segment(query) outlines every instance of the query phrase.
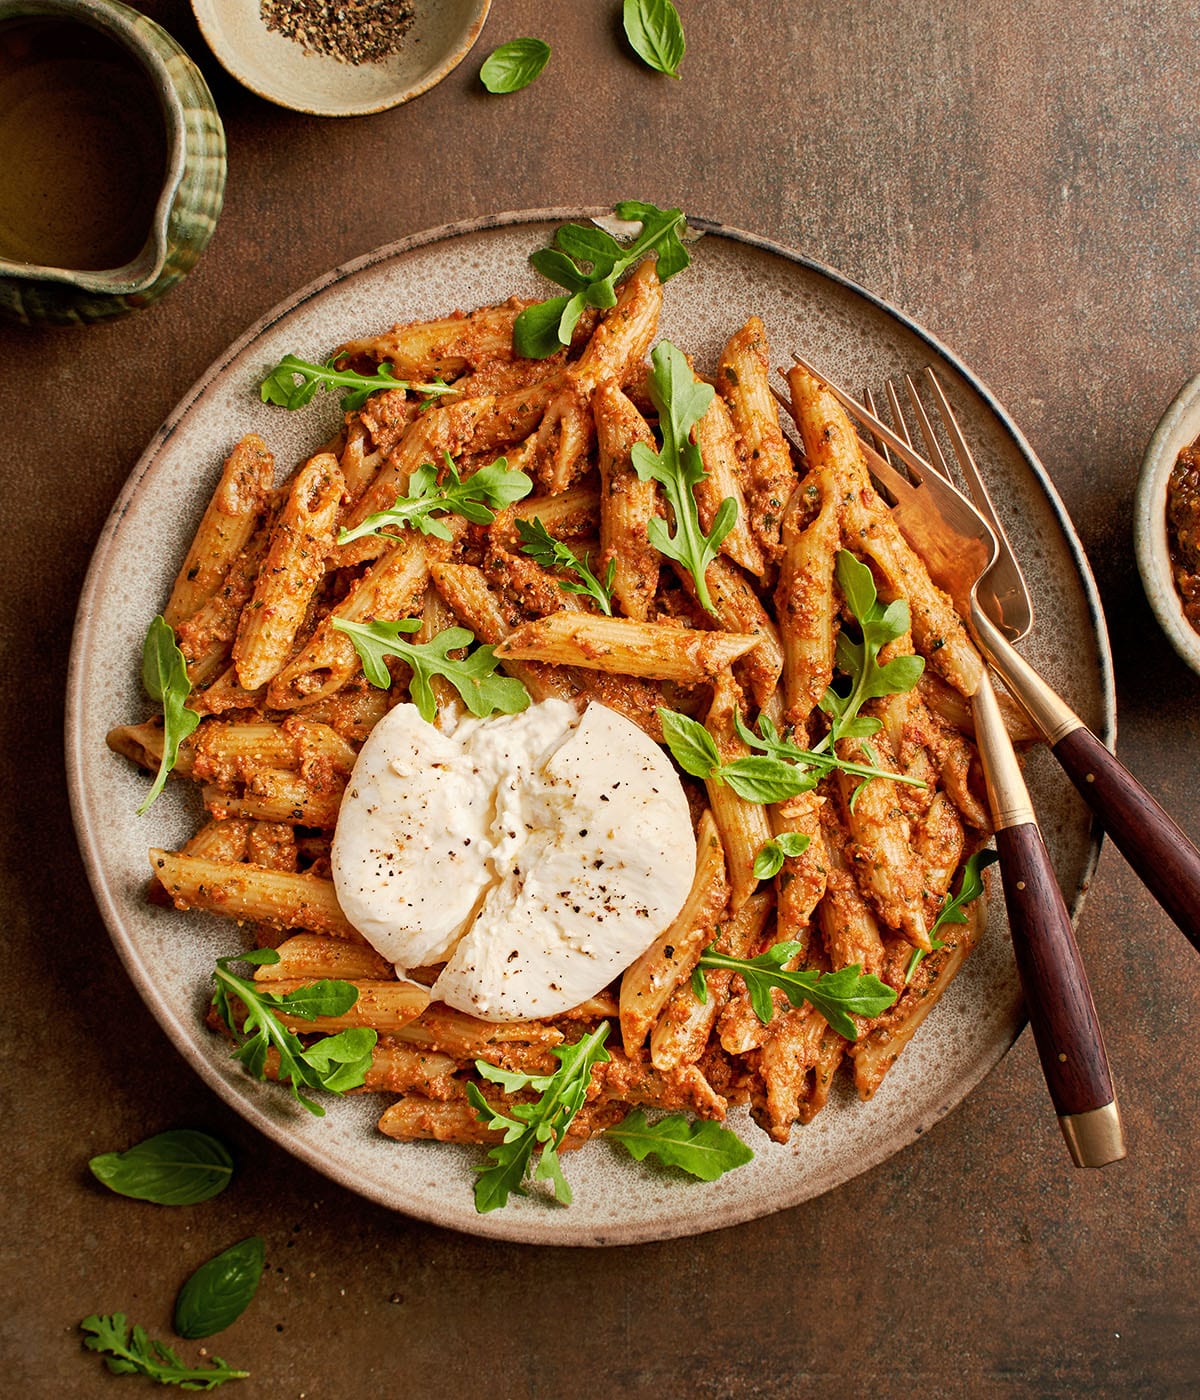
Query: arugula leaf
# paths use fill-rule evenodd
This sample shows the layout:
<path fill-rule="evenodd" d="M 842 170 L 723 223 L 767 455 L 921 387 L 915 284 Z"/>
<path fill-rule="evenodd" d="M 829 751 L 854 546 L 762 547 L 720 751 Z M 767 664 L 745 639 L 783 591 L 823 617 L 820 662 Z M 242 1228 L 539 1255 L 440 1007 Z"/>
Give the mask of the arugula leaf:
<path fill-rule="evenodd" d="M 590 568 L 590 555 L 581 559 L 566 545 L 553 537 L 540 519 L 536 518 L 531 522 L 518 518 L 516 525 L 523 552 L 544 568 L 567 568 L 579 575 L 580 582 L 559 580 L 558 586 L 565 592 L 592 597 L 605 616 L 612 616 L 612 590 L 616 559 L 610 559 L 603 581 L 597 578 Z"/>
<path fill-rule="evenodd" d="M 481 81 L 488 91 L 495 94 L 508 94 L 522 89 L 532 83 L 544 69 L 551 55 L 550 45 L 538 38 L 523 37 L 498 46 L 485 60 L 480 71 Z"/>
<path fill-rule="evenodd" d="M 605 1136 L 621 1142 L 636 1160 L 641 1161 L 651 1154 L 667 1165 L 679 1168 L 704 1181 L 715 1181 L 726 1172 L 749 1162 L 755 1155 L 736 1134 L 712 1120 L 694 1120 L 680 1112 L 649 1123 L 642 1109 L 637 1109 L 606 1131 Z"/>
<path fill-rule="evenodd" d="M 880 729 L 880 720 L 858 715 L 866 700 L 912 691 L 924 670 L 924 659 L 915 655 L 901 655 L 880 666 L 877 659 L 881 648 L 909 630 L 910 616 L 908 602 L 899 598 L 886 607 L 879 601 L 871 570 L 847 551 L 837 553 L 836 576 L 846 602 L 861 628 L 861 641 L 853 641 L 844 629 L 838 635 L 834 663 L 852 680 L 849 692 L 844 698 L 830 685 L 818 704 L 831 719 L 830 730 L 815 747 L 818 752 L 830 749 L 842 738 L 866 738 Z"/>
<path fill-rule="evenodd" d="M 770 1023 L 774 1010 L 770 990 L 777 988 L 783 991 L 792 1006 L 797 1007 L 807 1000 L 823 1016 L 834 1031 L 851 1041 L 857 1040 L 857 1028 L 849 1013 L 867 1017 L 879 1015 L 896 1001 L 897 993 L 872 974 L 863 975 L 859 964 L 824 974 L 814 970 L 786 971 L 782 965 L 801 952 L 801 946 L 797 941 L 780 942 L 749 960 L 718 953 L 711 944 L 701 956 L 696 969 L 727 969 L 742 976 L 750 997 L 752 1009 L 762 1022 Z M 702 1004 L 708 998 L 703 977 L 693 977 L 693 988 Z"/>
<path fill-rule="evenodd" d="M 163 750 L 157 775 L 149 793 L 137 811 L 139 817 L 151 806 L 163 789 L 167 776 L 176 764 L 180 744 L 196 729 L 201 716 L 185 707 L 191 688 L 185 657 L 176 642 L 175 633 L 160 613 L 152 620 L 143 645 L 142 677 L 144 686 L 151 698 L 163 706 L 164 735 Z"/>
<path fill-rule="evenodd" d="M 89 1315 L 79 1326 L 86 1335 L 83 1346 L 104 1356 L 108 1371 L 118 1375 L 142 1374 L 162 1384 L 172 1384 L 191 1391 L 211 1391 L 227 1381 L 249 1377 L 250 1372 L 232 1369 L 222 1358 L 214 1356 L 202 1366 L 192 1367 L 185 1364 L 171 1348 L 149 1337 L 143 1328 L 136 1325 L 130 1330 L 125 1313 L 118 1312 L 111 1315 Z"/>
<path fill-rule="evenodd" d="M 504 1141 L 489 1150 L 490 1165 L 478 1165 L 475 1198 L 477 1212 L 486 1213 L 505 1205 L 511 1193 L 525 1194 L 524 1184 L 535 1152 L 541 1150 L 532 1179 L 551 1181 L 557 1201 L 569 1205 L 573 1196 L 560 1167 L 558 1152 L 570 1124 L 586 1100 L 593 1065 L 611 1059 L 604 1045 L 610 1027 L 605 1022 L 570 1046 L 554 1046 L 551 1051 L 560 1061 L 560 1068 L 550 1076 L 521 1075 L 501 1070 L 479 1059 L 475 1067 L 482 1077 L 501 1085 L 508 1094 L 530 1088 L 541 1096 L 536 1102 L 509 1104 L 506 1113 L 490 1105 L 476 1084 L 468 1084 L 468 1097 L 478 1119 L 492 1129 L 505 1132 Z"/>
<path fill-rule="evenodd" d="M 629 245 L 621 245 L 610 233 L 596 226 L 569 224 L 558 228 L 550 248 L 535 251 L 530 260 L 535 269 L 550 280 L 567 289 L 569 296 L 552 298 L 522 310 L 514 322 L 513 344 L 517 354 L 527 358 L 544 358 L 570 343 L 572 334 L 584 308 L 607 309 L 616 303 L 615 283 L 650 251 L 657 251 L 657 274 L 662 283 L 689 264 L 690 258 L 680 236 L 687 227 L 681 209 L 661 210 L 651 204 L 626 200 L 614 207 L 619 219 L 641 223 L 641 230 Z"/>
<path fill-rule="evenodd" d="M 256 1235 L 243 1240 L 199 1266 L 182 1287 L 176 1301 L 173 1326 L 179 1335 L 188 1339 L 208 1337 L 229 1327 L 243 1312 L 255 1296 L 265 1263 L 265 1247 L 262 1237 Z"/>
<path fill-rule="evenodd" d="M 344 981 L 324 979 L 286 994 L 272 993 L 261 984 L 238 976 L 229 970 L 230 963 L 245 962 L 258 966 L 277 964 L 280 955 L 268 948 L 217 959 L 212 1005 L 238 1041 L 233 1054 L 255 1078 L 264 1079 L 267 1054 L 273 1047 L 279 1058 L 278 1080 L 287 1083 L 294 1098 L 316 1116 L 324 1116 L 325 1109 L 302 1092 L 302 1088 L 322 1088 L 338 1093 L 362 1085 L 378 1035 L 373 1029 L 353 1028 L 325 1037 L 306 1048 L 298 1035 L 279 1021 L 280 1013 L 304 1020 L 345 1014 L 357 1001 L 357 988 Z M 230 1001 L 232 995 L 244 1005 L 247 1014 L 239 1029 Z"/>
<path fill-rule="evenodd" d="M 136 1199 L 167 1205 L 192 1204 L 210 1199 L 227 1188 L 232 1177 L 233 1159 L 223 1143 L 206 1133 L 191 1128 L 165 1131 L 146 1139 L 123 1152 L 97 1155 L 89 1160 L 89 1168 L 98 1181 L 116 1193 Z"/>
<path fill-rule="evenodd" d="M 995 863 L 1000 857 L 991 849 L 976 851 L 968 860 L 964 868 L 957 893 L 953 894 L 947 892 L 935 921 L 929 931 L 931 946 L 935 951 L 945 947 L 945 941 L 933 937 L 938 930 L 947 924 L 962 924 L 967 922 L 966 907 L 984 894 L 982 870 Z M 906 967 L 904 981 L 909 983 L 917 967 L 925 955 L 925 951 L 919 948 L 914 950 Z"/>
<path fill-rule="evenodd" d="M 677 10 L 670 0 L 623 0 L 623 27 L 631 46 L 649 67 L 674 78 L 679 78 L 678 66 L 685 53 L 685 40 L 682 26 Z"/>
<path fill-rule="evenodd" d="M 453 391 L 453 387 L 440 380 L 429 383 L 400 380 L 393 375 L 391 363 L 381 362 L 373 376 L 338 367 L 339 355 L 322 364 L 308 362 L 288 354 L 264 378 L 260 385 L 261 402 L 296 410 L 310 403 L 319 388 L 329 391 L 341 388 L 346 391 L 340 401 L 342 411 L 351 412 L 361 408 L 373 393 L 387 389 L 417 390 L 431 397 Z"/>
<path fill-rule="evenodd" d="M 355 647 L 369 683 L 384 689 L 390 685 L 390 677 L 383 659 L 388 654 L 402 659 L 411 669 L 410 694 L 422 718 L 432 724 L 438 708 L 430 680 L 433 675 L 442 675 L 456 690 L 473 716 L 486 717 L 494 713 L 513 714 L 526 709 L 531 698 L 520 680 L 495 674 L 497 665 L 493 645 L 480 646 L 461 661 L 448 656 L 451 651 L 467 647 L 474 639 L 474 633 L 458 627 L 444 629 L 426 644 L 408 643 L 399 640 L 399 634 L 419 631 L 420 619 L 378 620 L 365 624 L 334 618 L 333 626 L 347 635 Z"/>
<path fill-rule="evenodd" d="M 755 858 L 752 870 L 754 877 L 759 880 L 771 879 L 781 870 L 786 859 L 797 857 L 807 849 L 811 839 L 807 834 L 795 832 L 785 832 L 764 843 Z"/>
<path fill-rule="evenodd" d="M 659 427 L 663 442 L 659 453 L 639 442 L 633 446 L 631 460 L 639 479 L 658 481 L 673 512 L 676 533 L 671 535 L 665 522 L 656 515 L 647 524 L 647 536 L 654 549 L 686 566 L 694 577 L 698 602 L 708 613 L 716 613 L 707 589 L 705 571 L 736 522 L 738 509 L 735 498 L 726 498 L 716 512 L 709 535 L 703 534 L 693 488 L 706 476 L 699 448 L 690 439 L 690 432 L 709 407 L 715 392 L 712 386 L 696 380 L 684 354 L 668 341 L 661 341 L 651 354 L 653 370 L 647 381 L 650 396 L 659 412 Z"/>
<path fill-rule="evenodd" d="M 837 769 L 865 778 L 879 777 L 923 788 L 923 781 L 868 765 L 841 759 L 835 754 L 804 750 L 779 737 L 768 717 L 760 716 L 759 724 L 764 736 L 761 740 L 747 729 L 737 714 L 734 723 L 742 740 L 765 752 L 722 763 L 715 742 L 704 726 L 685 714 L 658 708 L 665 742 L 679 766 L 691 776 L 726 784 L 747 802 L 773 804 L 814 788 L 822 775 Z"/>
<path fill-rule="evenodd" d="M 422 464 L 409 478 L 409 495 L 397 498 L 392 507 L 369 515 L 356 528 L 339 531 L 337 543 L 343 545 L 366 535 L 381 534 L 386 526 L 414 528 L 425 535 L 449 541 L 453 535 L 443 523 L 433 518 L 433 512 L 452 512 L 476 524 L 492 524 L 496 511 L 526 497 L 533 489 L 533 480 L 522 471 L 508 470 L 506 458 L 502 457 L 464 479 L 460 477 L 449 452 L 444 452 L 446 479 L 439 483 L 437 468 L 431 463 Z"/>

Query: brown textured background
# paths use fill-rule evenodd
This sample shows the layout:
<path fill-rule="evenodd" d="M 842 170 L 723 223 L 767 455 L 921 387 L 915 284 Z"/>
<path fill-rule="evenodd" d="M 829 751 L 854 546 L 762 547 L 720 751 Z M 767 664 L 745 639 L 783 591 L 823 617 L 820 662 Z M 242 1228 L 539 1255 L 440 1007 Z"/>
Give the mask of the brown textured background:
<path fill-rule="evenodd" d="M 942 0 L 678 2 L 689 40 L 681 83 L 642 69 L 623 46 L 617 0 L 497 0 L 475 53 L 439 87 L 405 108 L 340 122 L 276 110 L 230 81 L 208 53 L 184 0 L 143 4 L 205 69 L 228 128 L 226 208 L 210 248 L 188 280 L 156 307 L 111 325 L 54 333 L 0 327 L 0 427 L 5 475 L 1 613 L 4 978 L 3 1316 L 0 1320 L 0 1393 L 51 1398 L 148 1393 L 148 1381 L 107 1377 L 74 1330 L 87 1312 L 123 1310 L 168 1338 L 174 1291 L 195 1265 L 250 1232 L 265 1235 L 269 1268 L 253 1306 L 215 1345 L 255 1374 L 228 1395 L 348 1400 L 400 1393 L 424 1397 L 1167 1396 L 1195 1394 L 1200 1369 L 1195 1021 L 1200 1009 L 1200 963 L 1109 847 L 1079 927 L 1122 1099 L 1131 1157 L 1099 1174 L 1072 1171 L 1049 1110 L 1029 1034 L 969 1100 L 922 1140 L 835 1193 L 769 1219 L 694 1239 L 603 1252 L 483 1243 L 384 1212 L 333 1186 L 252 1132 L 186 1069 L 127 981 L 96 912 L 73 840 L 62 769 L 62 699 L 74 606 L 94 540 L 127 472 L 175 401 L 227 343 L 287 293 L 330 267 L 411 231 L 496 210 L 648 199 L 759 232 L 827 262 L 908 311 L 957 351 L 1013 413 L 1062 492 L 1099 578 L 1117 663 L 1121 754 L 1197 838 L 1200 682 L 1175 659 L 1144 602 L 1133 557 L 1129 515 L 1140 454 L 1162 409 L 1200 362 L 1200 111 L 1193 7 L 1159 0 Z M 216 1131 L 235 1146 L 241 1173 L 217 1201 L 176 1212 L 111 1197 L 89 1179 L 86 1158 L 184 1123 Z M 476 80 L 485 53 L 522 33 L 547 37 L 555 55 L 536 86 L 514 97 L 488 97 Z"/>

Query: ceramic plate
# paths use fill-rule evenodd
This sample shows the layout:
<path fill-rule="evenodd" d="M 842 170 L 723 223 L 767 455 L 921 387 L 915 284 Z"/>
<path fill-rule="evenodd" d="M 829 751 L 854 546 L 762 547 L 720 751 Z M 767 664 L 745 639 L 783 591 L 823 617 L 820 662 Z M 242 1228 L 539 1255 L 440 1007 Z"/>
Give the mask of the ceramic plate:
<path fill-rule="evenodd" d="M 150 715 L 139 679 L 141 645 L 149 620 L 161 608 L 228 449 L 248 430 L 262 433 L 282 466 L 299 460 L 335 431 L 339 409 L 330 395 L 295 414 L 260 404 L 256 388 L 265 371 L 287 351 L 317 361 L 343 340 L 452 310 L 547 290 L 527 262 L 561 222 L 588 214 L 574 210 L 504 215 L 415 235 L 330 273 L 266 316 L 209 369 L 162 427 L 134 470 L 102 534 L 81 600 L 69 680 L 68 757 L 74 820 L 100 908 L 132 979 L 180 1051 L 214 1089 L 259 1128 L 306 1162 L 373 1201 L 446 1226 L 492 1237 L 572 1245 L 650 1241 L 733 1224 L 804 1201 L 883 1161 L 947 1113 L 1003 1056 L 1024 1023 L 999 893 L 993 899 L 986 938 L 876 1095 L 864 1106 L 843 1083 L 811 1126 L 795 1128 L 788 1146 L 774 1145 L 738 1110 L 730 1122 L 756 1150 L 753 1162 L 713 1184 L 701 1184 L 633 1161 L 601 1139 L 570 1155 L 567 1169 L 576 1199 L 568 1209 L 531 1195 L 483 1217 L 475 1213 L 472 1194 L 474 1151 L 431 1143 L 397 1144 L 374 1130 L 381 1100 L 362 1096 L 335 1103 L 321 1121 L 296 1108 L 285 1091 L 248 1080 L 203 1023 L 214 958 L 242 946 L 238 933 L 217 917 L 160 909 L 145 902 L 148 846 L 179 846 L 200 824 L 199 794 L 176 783 L 143 819 L 135 817 L 147 779 L 104 746 L 108 727 Z M 1063 507 L 1015 426 L 963 364 L 907 318 L 828 269 L 746 233 L 700 222 L 692 267 L 668 284 L 660 333 L 691 351 L 700 366 L 713 366 L 726 337 L 755 311 L 764 317 L 778 363 L 794 344 L 850 384 L 865 384 L 933 362 L 945 382 L 1026 568 L 1041 623 L 1025 650 L 1077 710 L 1108 741 L 1114 726 L 1110 659 L 1095 588 Z M 1031 753 L 1027 772 L 1065 893 L 1076 908 L 1096 857 L 1088 815 L 1045 752 Z M 1028 1113 L 1045 1116 L 1050 1106 L 1038 1100 Z"/>

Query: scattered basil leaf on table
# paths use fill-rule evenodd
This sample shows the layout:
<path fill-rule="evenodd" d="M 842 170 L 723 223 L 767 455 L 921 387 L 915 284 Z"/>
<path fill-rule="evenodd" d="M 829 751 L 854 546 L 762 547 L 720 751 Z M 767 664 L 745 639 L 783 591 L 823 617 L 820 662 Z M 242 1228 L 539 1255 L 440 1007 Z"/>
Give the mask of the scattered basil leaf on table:
<path fill-rule="evenodd" d="M 371 395 L 382 390 L 395 389 L 415 390 L 433 397 L 452 391 L 452 386 L 441 381 L 427 382 L 406 381 L 394 377 L 390 362 L 381 362 L 372 376 L 338 366 L 338 356 L 322 364 L 305 361 L 288 354 L 260 381 L 260 397 L 262 402 L 294 410 L 304 407 L 312 400 L 319 388 L 326 391 L 345 390 L 339 404 L 344 412 L 359 410 Z"/>
<path fill-rule="evenodd" d="M 685 53 L 685 39 L 679 14 L 671 0 L 623 0 L 623 25 L 625 33 L 632 47 L 648 66 L 673 78 L 679 78 L 678 66 Z"/>
<path fill-rule="evenodd" d="M 570 547 L 554 538 L 540 519 L 536 518 L 532 521 L 516 520 L 516 528 L 521 541 L 522 551 L 545 569 L 566 568 L 577 574 L 580 581 L 558 580 L 558 587 L 568 593 L 591 597 L 605 616 L 612 616 L 612 590 L 616 561 L 610 558 L 603 580 L 593 573 L 590 566 L 590 556 L 579 557 Z"/>
<path fill-rule="evenodd" d="M 180 745 L 197 727 L 201 716 L 185 707 L 191 691 L 191 683 L 188 677 L 186 660 L 176 641 L 175 633 L 160 613 L 152 620 L 143 645 L 142 678 L 147 693 L 163 707 L 163 750 L 158 771 L 149 793 L 137 811 L 139 817 L 151 806 L 161 792 L 169 773 L 176 764 Z"/>
<path fill-rule="evenodd" d="M 498 675 L 493 645 L 480 646 L 461 660 L 450 657 L 449 652 L 467 647 L 474 639 L 474 633 L 458 627 L 446 628 L 425 644 L 401 642 L 399 634 L 417 632 L 422 625 L 419 619 L 406 618 L 393 621 L 378 620 L 364 624 L 334 618 L 333 627 L 349 636 L 359 656 L 368 681 L 379 688 L 388 688 L 392 682 L 383 657 L 396 656 L 411 668 L 410 695 L 423 719 L 432 723 L 436 715 L 436 697 L 430 684 L 431 676 L 442 676 L 456 689 L 471 715 L 483 718 L 495 713 L 512 714 L 522 711 L 530 704 L 530 696 L 519 679 Z"/>
<path fill-rule="evenodd" d="M 605 1132 L 605 1136 L 618 1140 L 638 1162 L 652 1154 L 665 1164 L 679 1168 L 697 1178 L 706 1181 L 716 1180 L 726 1172 L 751 1161 L 755 1154 L 735 1133 L 712 1120 L 694 1120 L 679 1112 L 649 1123 L 642 1109 L 637 1109 Z"/>
<path fill-rule="evenodd" d="M 984 894 L 982 870 L 996 862 L 1000 858 L 994 850 L 986 849 L 975 852 L 968 860 L 964 868 L 957 893 L 953 894 L 947 892 L 940 910 L 929 932 L 931 946 L 935 951 L 945 947 L 945 941 L 934 937 L 938 930 L 948 924 L 962 924 L 967 922 L 966 907 Z M 906 968 L 904 980 L 907 984 L 926 953 L 921 949 L 914 949 Z"/>
<path fill-rule="evenodd" d="M 194 1204 L 210 1199 L 224 1190 L 232 1178 L 233 1158 L 223 1143 L 208 1134 L 195 1129 L 176 1129 L 157 1134 L 120 1153 L 106 1153 L 91 1158 L 88 1165 L 95 1178 L 111 1190 L 124 1196 L 166 1205 Z"/>
<path fill-rule="evenodd" d="M 783 964 L 801 953 L 801 944 L 788 940 L 775 945 L 749 960 L 720 954 L 711 944 L 701 956 L 692 979 L 693 992 L 702 1004 L 707 1002 L 707 986 L 702 973 L 704 969 L 726 969 L 742 976 L 750 997 L 752 1009 L 761 1022 L 770 1023 L 774 1013 L 771 989 L 781 989 L 792 1006 L 797 1007 L 807 1001 L 824 1017 L 834 1031 L 851 1041 L 857 1040 L 857 1029 L 849 1013 L 867 1017 L 879 1015 L 896 1001 L 897 993 L 872 974 L 862 974 L 860 965 L 855 964 L 835 972 L 822 973 L 811 969 L 792 971 L 784 969 Z"/>
<path fill-rule="evenodd" d="M 267 986 L 232 973 L 230 963 L 246 962 L 254 966 L 273 965 L 279 961 L 278 953 L 268 948 L 217 959 L 213 1005 L 238 1042 L 233 1054 L 256 1079 L 264 1079 L 268 1051 L 274 1049 L 278 1056 L 278 1081 L 287 1084 L 294 1098 L 316 1116 L 324 1116 L 324 1108 L 301 1092 L 305 1088 L 322 1088 L 338 1093 L 362 1085 L 378 1035 L 373 1029 L 351 1028 L 323 1038 L 308 1047 L 279 1018 L 280 1014 L 311 1021 L 318 1017 L 342 1015 L 356 1003 L 358 990 L 346 981 L 324 979 L 284 994 L 272 993 Z M 247 1012 L 240 1026 L 231 1004 L 231 997 L 241 1002 Z"/>
<path fill-rule="evenodd" d="M 118 1375 L 144 1375 L 162 1384 L 173 1384 L 190 1391 L 211 1391 L 228 1381 L 247 1378 L 250 1372 L 231 1368 L 221 1357 L 213 1356 L 201 1366 L 188 1366 L 169 1346 L 148 1337 L 144 1328 L 135 1325 L 130 1329 L 126 1315 L 118 1312 L 111 1315 L 89 1315 L 79 1326 L 85 1334 L 84 1347 L 102 1355 L 109 1372 Z"/>
<path fill-rule="evenodd" d="M 657 453 L 643 443 L 634 444 L 630 458 L 640 480 L 653 480 L 661 484 L 674 518 L 675 532 L 672 536 L 666 522 L 656 515 L 647 524 L 647 536 L 654 549 L 684 565 L 694 577 L 697 601 L 708 613 L 716 613 L 706 585 L 706 569 L 737 520 L 738 507 L 735 498 L 726 498 L 718 508 L 707 536 L 702 529 L 693 488 L 706 476 L 699 448 L 690 439 L 691 430 L 706 412 L 715 394 L 713 387 L 696 379 L 684 353 L 668 341 L 661 341 L 651 354 L 652 372 L 647 381 L 648 392 L 658 412 L 662 447 Z"/>
<path fill-rule="evenodd" d="M 495 520 L 495 512 L 529 495 L 533 488 L 532 479 L 522 471 L 508 470 L 506 459 L 502 457 L 465 478 L 461 478 L 447 451 L 444 455 L 445 477 L 440 483 L 438 469 L 431 463 L 422 464 L 410 477 L 408 496 L 398 497 L 392 507 L 369 515 L 353 529 L 340 531 L 336 543 L 343 545 L 367 535 L 382 534 L 386 527 L 413 528 L 425 535 L 449 541 L 452 537 L 448 527 L 434 517 L 434 512 L 458 514 L 472 523 L 487 525 Z"/>
<path fill-rule="evenodd" d="M 528 86 L 541 74 L 551 55 L 551 48 L 543 39 L 524 37 L 500 45 L 485 60 L 480 71 L 480 77 L 485 89 L 494 94 L 507 94 L 518 91 Z"/>
<path fill-rule="evenodd" d="M 786 859 L 797 857 L 805 851 L 810 843 L 810 838 L 807 834 L 795 832 L 784 832 L 764 843 L 756 855 L 752 870 L 754 877 L 759 880 L 771 879 L 781 870 Z"/>
<path fill-rule="evenodd" d="M 255 1296 L 265 1263 L 265 1247 L 262 1237 L 256 1235 L 243 1240 L 199 1266 L 182 1287 L 176 1301 L 174 1316 L 174 1329 L 183 1338 L 194 1339 L 209 1337 L 231 1325 L 243 1312 Z"/>
<path fill-rule="evenodd" d="M 687 227 L 680 209 L 662 210 L 651 204 L 625 200 L 614 207 L 619 219 L 642 225 L 632 242 L 624 246 L 605 230 L 593 225 L 566 224 L 557 230 L 551 247 L 534 252 L 529 259 L 536 270 L 571 294 L 531 305 L 521 312 L 514 323 L 513 344 L 518 355 L 528 358 L 544 358 L 568 344 L 584 308 L 607 309 L 616 303 L 615 283 L 651 251 L 657 252 L 657 275 L 662 283 L 689 264 L 690 258 L 681 238 Z"/>
<path fill-rule="evenodd" d="M 505 1140 L 488 1150 L 489 1165 L 478 1166 L 475 1199 L 477 1212 L 486 1213 L 505 1205 L 511 1193 L 526 1194 L 524 1186 L 535 1152 L 539 1153 L 533 1179 L 551 1181 L 557 1201 L 569 1205 L 573 1196 L 560 1167 L 558 1151 L 570 1124 L 586 1100 L 593 1065 L 611 1059 L 604 1045 L 610 1027 L 605 1021 L 573 1045 L 552 1047 L 551 1051 L 560 1061 L 560 1068 L 550 1076 L 517 1075 L 477 1059 L 476 1068 L 481 1076 L 502 1086 L 507 1094 L 529 1089 L 541 1094 L 537 1102 L 506 1105 L 504 1109 L 493 1108 L 476 1084 L 468 1084 L 468 1097 L 478 1119 L 492 1129 L 505 1132 Z"/>

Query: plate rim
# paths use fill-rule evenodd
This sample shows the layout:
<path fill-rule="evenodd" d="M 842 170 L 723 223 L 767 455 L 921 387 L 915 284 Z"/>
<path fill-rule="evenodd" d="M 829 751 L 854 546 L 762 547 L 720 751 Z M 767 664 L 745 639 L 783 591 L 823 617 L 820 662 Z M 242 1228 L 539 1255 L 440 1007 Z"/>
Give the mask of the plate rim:
<path fill-rule="evenodd" d="M 96 540 L 74 619 L 67 676 L 64 744 L 71 818 L 92 891 L 110 939 L 138 993 L 188 1066 L 230 1107 L 288 1153 L 372 1204 L 479 1237 L 543 1245 L 573 1246 L 647 1243 L 706 1232 L 687 1220 L 677 1228 L 638 1222 L 628 1226 L 556 1226 L 553 1236 L 538 1232 L 536 1222 L 498 1212 L 473 1218 L 469 1225 L 419 1201 L 393 1202 L 368 1189 L 337 1161 L 287 1131 L 287 1126 L 217 1071 L 191 1044 L 193 1028 L 151 980 L 126 931 L 114 891 L 104 869 L 85 807 L 83 714 L 89 658 L 94 641 L 88 625 L 123 517 L 180 422 L 242 352 L 281 320 L 327 290 L 366 269 L 442 241 L 525 224 L 551 224 L 608 215 L 607 206 L 513 210 L 487 214 L 418 231 L 349 260 L 316 277 L 264 313 L 216 357 L 188 389 L 150 439 L 131 470 Z M 688 216 L 689 227 L 762 250 L 815 273 L 863 299 L 927 345 L 955 369 L 980 397 L 1012 440 L 1050 508 L 1075 566 L 1095 640 L 1102 721 L 1097 734 L 1111 750 L 1117 725 L 1111 647 L 1096 582 L 1066 508 L 1031 446 L 989 389 L 953 352 L 904 312 L 828 265 L 768 238 L 708 218 Z M 1026 1024 L 1021 1012 L 1005 1045 L 973 1074 L 953 1103 L 941 1104 L 911 1125 L 909 1141 L 875 1156 L 815 1194 L 835 1189 L 883 1162 L 929 1130 L 966 1099 L 1006 1056 Z M 1100 852 L 1101 834 L 1093 822 L 1089 837 L 1089 853 L 1068 903 L 1075 921 L 1083 906 Z M 732 1227 L 765 1215 L 748 1202 L 745 1209 L 722 1211 L 709 1229 Z M 780 1207 L 792 1208 L 815 1198 L 808 1196 Z"/>

